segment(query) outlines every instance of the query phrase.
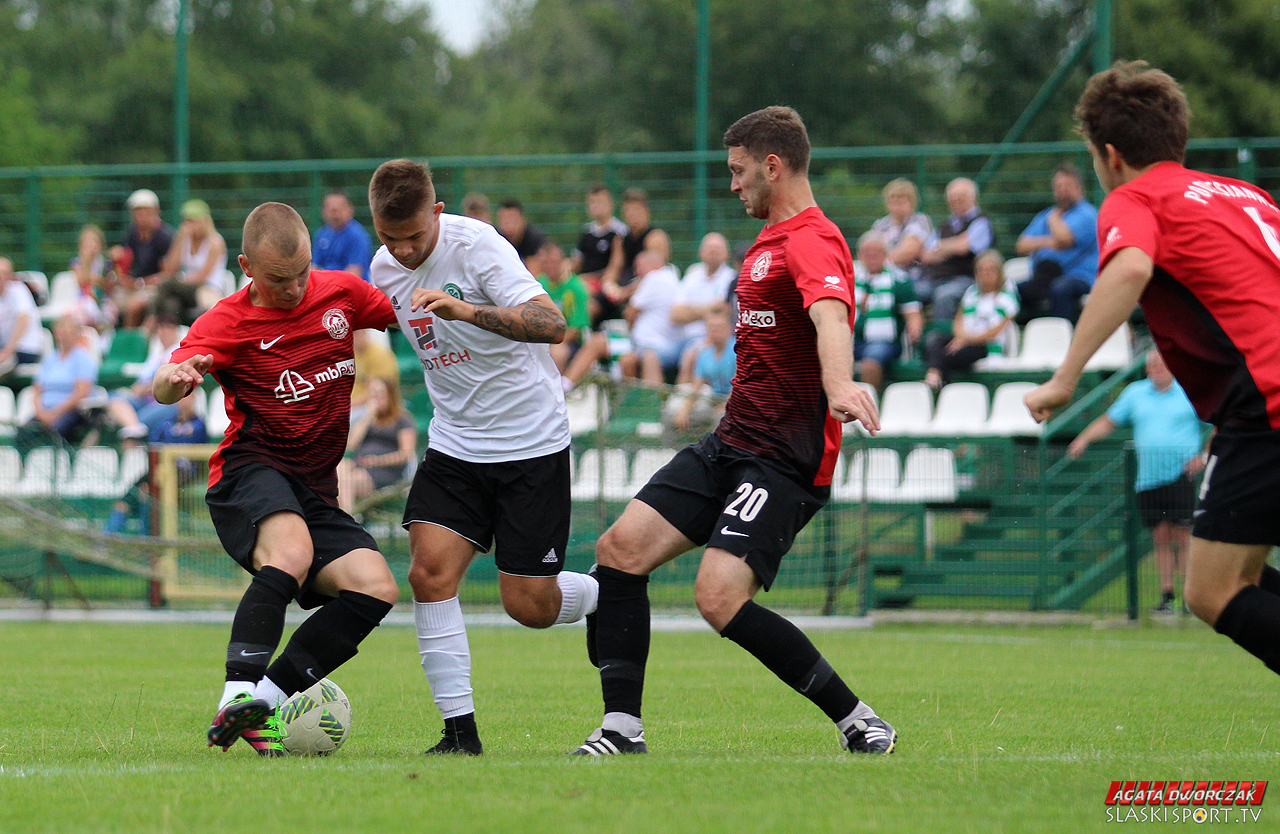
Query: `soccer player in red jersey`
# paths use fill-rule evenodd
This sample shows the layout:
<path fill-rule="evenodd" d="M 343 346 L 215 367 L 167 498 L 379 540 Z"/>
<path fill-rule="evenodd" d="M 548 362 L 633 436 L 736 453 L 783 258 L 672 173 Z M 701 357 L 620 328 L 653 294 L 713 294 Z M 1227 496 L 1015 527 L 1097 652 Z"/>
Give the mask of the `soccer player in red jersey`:
<path fill-rule="evenodd" d="M 171 358 L 155 375 L 152 391 L 159 402 L 176 403 L 211 372 L 223 388 L 230 427 L 211 461 L 207 501 L 216 530 L 229 555 L 254 576 L 234 616 L 226 664 L 226 686 L 208 734 L 209 745 L 228 749 L 241 735 L 262 755 L 284 755 L 276 707 L 291 695 L 309 687 L 356 654 L 359 643 L 380 623 L 397 599 L 398 587 L 372 536 L 337 506 L 336 468 L 346 446 L 354 365 L 352 333 L 361 328 L 385 328 L 396 320 L 389 299 L 370 284 L 346 272 L 312 270 L 310 239 L 301 217 L 287 205 L 268 202 L 256 208 L 245 221 L 240 266 L 252 282 L 199 317 Z M 283 652 L 271 663 L 282 636 L 287 605 L 295 596 L 304 608 L 320 608 L 294 631 Z"/>
<path fill-rule="evenodd" d="M 1280 544 L 1280 515 L 1275 510 L 1280 479 L 1280 222 L 1280 210 L 1268 194 L 1251 184 L 1188 169 L 1183 165 L 1190 113 L 1182 90 L 1172 77 L 1141 62 L 1121 63 L 1091 78 L 1075 110 L 1099 179 L 1108 194 L 1099 213 L 1100 272 L 1074 334 L 1066 359 L 1050 380 L 1027 394 L 1025 401 L 1035 419 L 1043 421 L 1069 402 L 1087 360 L 1140 303 L 1158 348 L 1202 419 L 1216 426 L 1193 520 L 1184 598 L 1192 612 L 1280 674 L 1280 573 L 1265 563 L 1272 546 Z"/>
<path fill-rule="evenodd" d="M 680 452 L 643 487 L 597 544 L 598 609 L 588 631 L 588 651 L 600 669 L 605 715 L 602 723 L 573 754 L 600 755 L 647 752 L 640 712 L 650 630 L 647 582 L 652 570 L 697 546 L 707 545 L 695 584 L 695 600 L 704 618 L 721 634 L 746 649 L 778 677 L 815 703 L 838 727 L 842 744 L 853 752 L 890 753 L 897 733 L 854 694 L 797 626 L 752 600 L 761 587 L 768 589 L 796 535 L 827 501 L 843 423 L 855 419 L 871 430 L 879 430 L 875 401 L 852 380 L 852 258 L 842 233 L 817 207 L 807 176 L 810 143 L 798 113 L 787 107 L 770 107 L 744 116 L 724 134 L 733 192 L 739 194 L 749 215 L 767 221 L 744 261 L 738 282 L 737 369 L 725 415 L 715 432 Z"/>

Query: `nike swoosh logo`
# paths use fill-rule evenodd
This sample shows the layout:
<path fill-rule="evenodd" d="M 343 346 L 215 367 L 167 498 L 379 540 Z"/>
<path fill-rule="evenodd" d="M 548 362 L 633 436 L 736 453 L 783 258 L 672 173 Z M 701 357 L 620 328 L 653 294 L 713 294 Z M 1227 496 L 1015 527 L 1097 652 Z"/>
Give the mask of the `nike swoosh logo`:
<path fill-rule="evenodd" d="M 270 348 L 280 340 L 283 336 L 284 335 L 278 336 L 270 342 L 263 340 L 260 341 L 260 347 L 262 350 L 266 350 Z"/>
<path fill-rule="evenodd" d="M 720 532 L 723 535 L 746 537 L 749 537 L 750 534 L 733 531 L 728 529 L 727 526 L 723 526 Z"/>
<path fill-rule="evenodd" d="M 310 667 L 305 670 L 307 675 L 314 680 L 318 679 L 314 673 L 313 668 Z"/>
<path fill-rule="evenodd" d="M 269 654 L 269 651 L 249 652 L 242 650 L 240 653 L 242 657 L 250 657 L 264 655 Z"/>

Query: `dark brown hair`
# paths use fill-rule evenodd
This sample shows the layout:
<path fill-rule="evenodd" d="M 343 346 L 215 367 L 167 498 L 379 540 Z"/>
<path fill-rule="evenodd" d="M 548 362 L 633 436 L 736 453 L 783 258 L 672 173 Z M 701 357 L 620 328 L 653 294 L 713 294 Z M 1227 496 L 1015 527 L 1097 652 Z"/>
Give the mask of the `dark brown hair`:
<path fill-rule="evenodd" d="M 251 262 L 255 261 L 262 249 L 266 247 L 279 256 L 287 259 L 296 254 L 302 241 L 309 240 L 306 225 L 296 210 L 286 204 L 275 202 L 268 202 L 258 206 L 246 218 L 242 233 L 242 251 Z"/>
<path fill-rule="evenodd" d="M 633 187 L 625 190 L 622 196 L 622 203 L 638 203 L 648 208 L 649 202 L 647 192 L 640 188 Z"/>
<path fill-rule="evenodd" d="M 786 163 L 793 173 L 807 173 L 810 151 L 810 145 L 805 126 L 799 114 L 793 108 L 781 106 L 771 106 L 746 115 L 733 124 L 724 134 L 723 143 L 726 148 L 743 147 L 755 160 L 762 160 L 770 154 L 775 154 Z"/>
<path fill-rule="evenodd" d="M 1184 92 L 1175 80 L 1165 72 L 1151 67 L 1145 61 L 1115 62 L 1109 70 L 1093 75 L 1074 110 L 1081 134 L 1101 153 L 1107 144 L 1113 145 L 1130 167 L 1143 168 L 1160 161 L 1183 162 L 1188 134 L 1190 112 Z"/>
<path fill-rule="evenodd" d="M 424 208 L 432 205 L 437 201 L 429 167 L 425 164 L 404 158 L 387 161 L 381 164 L 372 176 L 369 186 L 369 205 L 373 217 L 394 222 L 409 220 Z"/>

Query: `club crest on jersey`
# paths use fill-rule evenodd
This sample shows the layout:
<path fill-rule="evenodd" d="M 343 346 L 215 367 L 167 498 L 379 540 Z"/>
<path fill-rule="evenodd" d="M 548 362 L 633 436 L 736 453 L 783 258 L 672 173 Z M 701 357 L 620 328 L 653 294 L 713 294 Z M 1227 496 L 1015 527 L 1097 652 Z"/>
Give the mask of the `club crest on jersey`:
<path fill-rule="evenodd" d="M 767 274 L 772 262 L 772 255 L 770 251 L 766 250 L 758 256 L 752 266 L 750 276 L 753 281 L 761 281 Z"/>
<path fill-rule="evenodd" d="M 463 296 L 460 287 L 453 283 L 447 283 L 442 288 L 445 293 L 459 300 L 463 300 Z"/>
<path fill-rule="evenodd" d="M 324 313 L 322 317 L 322 324 L 333 339 L 338 340 L 346 339 L 350 332 L 350 327 L 347 319 L 343 311 L 338 308 L 331 308 Z"/>

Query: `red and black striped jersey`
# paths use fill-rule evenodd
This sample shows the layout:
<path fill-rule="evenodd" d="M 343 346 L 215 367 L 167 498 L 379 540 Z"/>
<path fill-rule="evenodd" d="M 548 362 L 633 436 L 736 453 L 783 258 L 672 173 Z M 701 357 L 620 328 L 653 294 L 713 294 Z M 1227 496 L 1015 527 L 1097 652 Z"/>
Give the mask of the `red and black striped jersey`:
<path fill-rule="evenodd" d="M 1099 213 L 1100 270 L 1121 249 L 1135 246 L 1153 259 L 1155 273 L 1139 301 L 1156 344 L 1202 420 L 1223 428 L 1262 432 L 1280 427 L 1280 210 L 1267 193 L 1249 183 L 1195 171 L 1173 162 L 1163 162 L 1109 193 Z"/>
<path fill-rule="evenodd" d="M 745 257 L 737 283 L 739 311 L 735 347 L 737 367 L 725 414 L 715 432 L 729 445 L 783 465 L 803 484 L 829 486 L 840 445 L 842 425 L 829 415 L 818 356 L 815 327 L 806 309 L 818 299 L 836 298 L 849 307 L 849 324 L 852 329 L 855 309 L 851 297 L 854 276 L 851 252 L 841 232 L 816 205 L 785 221 L 763 228 Z"/>
<path fill-rule="evenodd" d="M 384 329 L 396 319 L 389 299 L 378 289 L 348 272 L 312 270 L 302 303 L 290 310 L 256 306 L 250 302 L 248 286 L 220 302 L 197 319 L 170 359 L 175 363 L 202 354 L 213 355 L 212 373 L 222 387 L 230 426 L 210 464 L 210 487 L 220 481 L 222 473 L 250 463 L 264 463 L 302 482 L 327 501 L 337 503 L 336 467 L 346 447 L 350 416 L 350 397 L 354 373 L 353 331 L 366 328 Z"/>

